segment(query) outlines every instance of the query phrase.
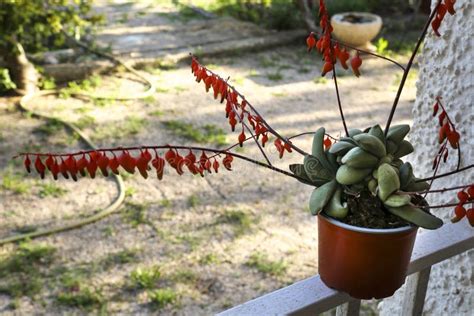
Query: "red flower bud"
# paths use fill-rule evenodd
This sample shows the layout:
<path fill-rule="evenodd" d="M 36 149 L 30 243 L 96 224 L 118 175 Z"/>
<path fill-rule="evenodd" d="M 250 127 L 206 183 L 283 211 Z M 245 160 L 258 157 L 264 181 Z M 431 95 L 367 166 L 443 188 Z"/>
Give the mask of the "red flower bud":
<path fill-rule="evenodd" d="M 433 107 L 433 117 L 436 116 L 437 113 L 439 109 L 439 102 L 436 102 Z"/>
<path fill-rule="evenodd" d="M 243 147 L 243 143 L 244 143 L 246 139 L 246 136 L 243 129 L 238 138 L 238 139 L 240 147 Z"/>
<path fill-rule="evenodd" d="M 85 177 L 86 175 L 85 169 L 86 169 L 88 162 L 86 158 L 84 153 L 83 156 L 77 161 L 76 166 L 78 171 L 81 175 L 81 176 Z"/>
<path fill-rule="evenodd" d="M 316 40 L 312 31 L 308 37 L 307 36 L 306 42 L 308 50 L 309 53 L 316 45 Z"/>
<path fill-rule="evenodd" d="M 461 203 L 463 204 L 468 200 L 469 196 L 467 193 L 463 191 L 459 191 L 457 194 L 457 196 L 460 202 Z"/>
<path fill-rule="evenodd" d="M 467 217 L 469 222 L 472 227 L 474 227 L 474 208 L 471 208 L 466 211 L 466 217 Z"/>
<path fill-rule="evenodd" d="M 28 155 L 26 155 L 24 161 L 24 166 L 28 173 L 31 173 L 31 161 Z"/>
<path fill-rule="evenodd" d="M 213 168 L 216 174 L 217 172 L 218 174 L 219 164 L 218 162 L 215 158 L 213 164 Z"/>
<path fill-rule="evenodd" d="M 456 206 L 454 211 L 456 216 L 456 217 L 461 218 L 462 218 L 466 215 L 466 211 L 464 207 L 461 204 Z"/>
<path fill-rule="evenodd" d="M 470 185 L 467 191 L 468 195 L 469 193 L 470 198 L 474 199 L 474 185 Z"/>
<path fill-rule="evenodd" d="M 359 69 L 362 64 L 362 60 L 360 57 L 358 52 L 357 51 L 355 55 L 351 60 L 351 67 L 353 72 L 356 77 L 358 77 L 360 76 L 360 72 Z"/>
<path fill-rule="evenodd" d="M 97 165 L 101 171 L 105 178 L 106 177 L 108 176 L 108 171 L 107 169 L 109 165 L 109 159 L 106 155 L 105 152 L 97 161 Z"/>
<path fill-rule="evenodd" d="M 155 159 L 152 160 L 152 164 L 153 166 L 156 170 L 157 174 L 157 178 L 162 181 L 164 169 L 165 164 L 165 160 L 162 158 L 157 154 Z"/>
<path fill-rule="evenodd" d="M 38 173 L 40 174 L 42 180 L 43 178 L 44 180 L 45 174 L 46 167 L 43 164 L 39 156 L 36 156 L 35 164 L 35 168 Z"/>
<path fill-rule="evenodd" d="M 332 62 L 328 61 L 327 60 L 323 66 L 323 70 L 322 71 L 321 76 L 324 76 L 329 72 L 333 70 L 333 66 Z"/>
<path fill-rule="evenodd" d="M 136 163 L 137 163 L 136 159 L 131 156 L 127 151 L 123 151 L 121 155 L 118 158 L 118 160 L 121 166 L 128 172 L 132 174 L 136 173 L 135 172 Z"/>
<path fill-rule="evenodd" d="M 229 154 L 227 154 L 225 158 L 224 158 L 222 162 L 225 168 L 230 171 L 232 170 L 231 168 L 231 164 L 233 160 L 233 156 Z"/>
<path fill-rule="evenodd" d="M 265 147 L 266 142 L 268 141 L 268 137 L 267 133 L 264 133 L 262 137 L 262 147 Z"/>
<path fill-rule="evenodd" d="M 330 137 L 326 137 L 325 141 L 324 139 L 324 144 L 325 150 L 328 150 L 332 145 L 332 141 L 328 138 Z"/>
<path fill-rule="evenodd" d="M 457 149 L 459 144 L 460 134 L 456 131 L 455 130 L 447 133 L 447 137 L 450 144 L 453 149 Z"/>
<path fill-rule="evenodd" d="M 109 160 L 109 167 L 112 172 L 117 175 L 119 175 L 120 174 L 118 169 L 120 165 L 120 164 L 117 158 L 114 153 L 114 155 L 113 158 Z"/>

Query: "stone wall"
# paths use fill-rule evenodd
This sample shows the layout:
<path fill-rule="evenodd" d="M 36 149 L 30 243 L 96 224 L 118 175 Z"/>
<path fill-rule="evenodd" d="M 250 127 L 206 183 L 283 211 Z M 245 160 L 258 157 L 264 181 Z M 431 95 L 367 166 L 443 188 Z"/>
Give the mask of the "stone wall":
<path fill-rule="evenodd" d="M 420 60 L 419 78 L 417 84 L 417 97 L 413 111 L 414 124 L 411 134 L 411 139 L 415 145 L 415 152 L 408 159 L 414 164 L 417 177 L 432 174 L 431 165 L 438 146 L 436 139 L 438 127 L 431 111 L 436 96 L 442 96 L 445 104 L 461 135 L 463 154 L 462 165 L 472 164 L 474 160 L 474 103 L 474 24 L 472 0 L 458 0 L 455 6 L 457 12 L 453 17 L 447 14 L 440 29 L 441 37 L 436 37 L 430 29 Z M 472 250 L 432 267 L 424 311 L 425 315 L 471 315 L 474 308 L 474 252 Z M 380 315 L 401 315 L 401 305 L 404 289 L 402 288 L 391 298 L 383 301 L 379 307 Z M 474 169 L 436 182 L 434 186 L 438 188 L 470 183 L 474 181 Z M 428 197 L 431 205 L 457 202 L 453 192 Z M 452 170 L 456 167 L 456 152 L 451 149 L 449 162 L 441 166 L 441 173 Z M 453 209 L 439 209 L 434 212 L 448 223 Z M 458 223 L 459 226 L 467 223 Z"/>

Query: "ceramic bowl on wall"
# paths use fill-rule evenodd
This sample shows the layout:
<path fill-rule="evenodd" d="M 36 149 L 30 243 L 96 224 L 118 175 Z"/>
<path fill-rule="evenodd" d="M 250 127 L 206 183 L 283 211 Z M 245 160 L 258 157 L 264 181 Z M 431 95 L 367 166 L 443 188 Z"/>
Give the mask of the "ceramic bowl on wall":
<path fill-rule="evenodd" d="M 335 37 L 339 40 L 349 45 L 364 49 L 374 50 L 374 46 L 369 42 L 374 39 L 380 31 L 382 26 L 382 18 L 379 16 L 374 14 L 362 12 L 347 12 L 334 15 L 331 19 L 331 23 L 333 27 Z"/>

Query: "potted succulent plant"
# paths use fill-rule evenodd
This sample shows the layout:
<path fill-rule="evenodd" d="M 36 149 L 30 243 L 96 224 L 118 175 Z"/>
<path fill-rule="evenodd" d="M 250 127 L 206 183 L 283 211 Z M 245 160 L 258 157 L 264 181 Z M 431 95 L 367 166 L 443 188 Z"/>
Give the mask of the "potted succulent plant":
<path fill-rule="evenodd" d="M 95 177 L 98 170 L 105 176 L 111 173 L 119 174 L 121 168 L 130 173 L 138 172 L 146 179 L 151 171 L 161 180 L 166 168 L 171 168 L 181 175 L 186 172 L 202 176 L 218 172 L 222 164 L 226 170 L 232 170 L 233 159 L 240 159 L 296 179 L 314 188 L 309 200 L 311 213 L 318 216 L 319 230 L 319 270 L 322 279 L 328 286 L 344 291 L 357 298 L 380 298 L 392 295 L 404 282 L 408 264 L 418 228 L 437 229 L 444 223 L 429 211 L 434 208 L 455 206 L 453 223 L 466 217 L 474 227 L 474 184 L 465 184 L 441 190 L 430 190 L 433 180 L 467 170 L 474 165 L 460 166 L 461 157 L 460 136 L 440 97 L 433 101 L 434 115 L 438 115 L 440 148 L 433 163 L 434 175 L 423 179 L 416 178 L 412 164 L 401 160 L 415 149 L 406 137 L 410 129 L 408 125 L 391 126 L 391 122 L 407 77 L 419 48 L 431 25 L 436 35 L 446 13 L 454 14 L 454 0 L 438 1 L 425 26 L 408 64 L 404 66 L 386 57 L 371 54 L 394 63 L 403 70 L 403 76 L 384 130 L 379 124 L 361 129 L 348 129 L 339 96 L 336 65 L 348 70 L 349 65 L 355 75 L 359 77 L 362 61 L 360 54 L 365 51 L 338 42 L 332 38 L 332 28 L 326 6 L 320 0 L 321 35 L 311 33 L 307 39 L 308 50 L 321 52 L 324 62 L 322 74 L 332 73 L 343 127 L 345 135 L 337 139 L 327 134 L 324 128 L 288 137 L 283 136 L 270 125 L 250 102 L 226 80 L 201 64 L 196 57 L 191 56 L 191 68 L 197 82 L 202 82 L 224 106 L 225 114 L 232 131 L 239 130 L 238 143 L 223 149 L 192 146 L 158 145 L 109 148 L 60 154 L 52 153 L 20 153 L 28 173 L 33 168 L 44 178 L 48 170 L 56 180 L 59 175 L 76 180 L 81 176 Z M 296 152 L 303 157 L 302 163 L 290 165 L 288 171 L 274 166 L 263 148 L 271 138 L 280 158 L 286 153 Z M 447 192 L 458 190 L 459 204 L 429 206 L 424 197 L 427 193 Z M 265 160 L 259 161 L 232 150 L 249 141 L 255 141 Z M 458 167 L 453 171 L 437 175 L 439 165 L 447 159 L 451 148 L 457 151 Z M 292 144 L 292 139 L 309 134 L 314 135 L 312 149 L 308 152 Z"/>

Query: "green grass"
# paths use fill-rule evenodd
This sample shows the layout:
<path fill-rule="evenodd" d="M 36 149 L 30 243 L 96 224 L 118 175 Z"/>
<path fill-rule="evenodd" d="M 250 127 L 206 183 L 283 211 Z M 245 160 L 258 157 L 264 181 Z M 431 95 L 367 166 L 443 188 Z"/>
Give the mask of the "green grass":
<path fill-rule="evenodd" d="M 280 71 L 278 71 L 274 73 L 269 73 L 267 74 L 267 78 L 272 81 L 279 81 L 283 79 L 283 76 Z"/>
<path fill-rule="evenodd" d="M 229 224 L 233 226 L 235 236 L 239 236 L 250 230 L 252 225 L 252 219 L 250 215 L 243 211 L 239 210 L 226 210 L 217 220 L 217 224 Z"/>
<path fill-rule="evenodd" d="M 146 217 L 147 206 L 142 204 L 127 202 L 124 209 L 123 214 L 125 220 L 135 228 L 140 225 L 149 223 L 149 221 Z"/>
<path fill-rule="evenodd" d="M 40 126 L 33 129 L 33 133 L 38 133 L 42 134 L 46 136 L 51 136 L 56 134 L 64 130 L 64 126 L 60 121 L 56 120 L 52 119 L 54 120 L 49 120 Z"/>
<path fill-rule="evenodd" d="M 8 168 L 3 175 L 3 178 L 1 183 L 0 186 L 1 189 L 13 192 L 13 193 L 21 195 L 29 192 L 31 188 L 30 184 L 23 180 L 23 177 L 13 172 L 12 168 Z"/>
<path fill-rule="evenodd" d="M 150 115 L 156 117 L 162 117 L 164 114 L 164 112 L 160 110 L 154 110 L 154 111 L 147 113 Z"/>
<path fill-rule="evenodd" d="M 67 87 L 62 89 L 61 89 L 59 97 L 65 99 L 67 99 L 74 93 L 89 92 L 98 87 L 102 84 L 102 80 L 100 76 L 96 75 L 95 75 L 90 76 L 90 77 L 79 82 L 75 81 L 69 82 Z"/>
<path fill-rule="evenodd" d="M 202 201 L 201 200 L 198 195 L 192 194 L 193 195 L 189 196 L 187 202 L 189 207 L 195 207 L 201 204 Z"/>
<path fill-rule="evenodd" d="M 89 115 L 84 115 L 75 122 L 75 124 L 78 128 L 82 129 L 93 126 L 96 123 L 95 118 Z"/>
<path fill-rule="evenodd" d="M 138 135 L 148 124 L 148 120 L 134 116 L 129 116 L 119 123 L 103 125 L 99 126 L 92 135 L 95 140 L 112 139 L 121 139 L 129 136 Z"/>
<path fill-rule="evenodd" d="M 148 292 L 148 294 L 150 301 L 151 305 L 155 308 L 159 309 L 164 307 L 167 305 L 176 303 L 178 300 L 178 295 L 173 289 L 169 288 L 164 288 L 162 289 L 158 289 Z"/>
<path fill-rule="evenodd" d="M 26 242 L 20 244 L 16 250 L 8 256 L 0 258 L 0 293 L 6 294 L 15 297 L 28 296 L 33 297 L 41 292 L 45 282 L 45 275 L 43 270 L 49 266 L 54 259 L 56 248 L 46 245 Z"/>
<path fill-rule="evenodd" d="M 313 80 L 314 83 L 317 84 L 324 84 L 328 83 L 328 79 L 325 78 L 325 77 L 317 76 L 319 77 L 315 77 Z"/>
<path fill-rule="evenodd" d="M 212 253 L 208 253 L 199 259 L 199 263 L 202 265 L 207 265 L 216 264 L 220 263 L 220 261 L 216 254 Z"/>
<path fill-rule="evenodd" d="M 227 144 L 226 140 L 226 136 L 223 130 L 214 125 L 210 124 L 205 125 L 201 127 L 196 127 L 195 125 L 176 120 L 172 120 L 163 123 L 166 128 L 173 133 L 187 140 L 194 141 L 198 143 L 210 143 L 214 144 L 218 146 L 222 146 Z"/>
<path fill-rule="evenodd" d="M 62 292 L 58 294 L 56 299 L 59 304 L 89 310 L 101 307 L 105 303 L 105 299 L 103 295 L 101 290 L 88 287 L 85 287 L 77 289 L 75 288 L 68 291 Z"/>
<path fill-rule="evenodd" d="M 186 269 L 180 269 L 176 271 L 170 276 L 171 280 L 175 282 L 182 283 L 194 283 L 198 279 L 198 275 L 194 272 L 192 270 Z"/>
<path fill-rule="evenodd" d="M 136 262 L 138 262 L 138 257 L 139 249 L 126 249 L 121 251 L 113 253 L 108 254 L 101 262 L 101 266 L 102 266 L 106 269 L 110 268 L 116 265 L 121 265 Z"/>
<path fill-rule="evenodd" d="M 172 206 L 172 201 L 168 199 L 164 198 L 166 199 L 162 199 L 159 203 L 160 206 L 166 208 L 168 208 Z"/>
<path fill-rule="evenodd" d="M 161 280 L 162 275 L 159 266 L 153 266 L 146 268 L 138 268 L 131 272 L 130 277 L 130 281 L 133 288 L 140 289 L 152 289 L 156 287 L 159 280 Z"/>
<path fill-rule="evenodd" d="M 287 267 L 286 263 L 282 260 L 277 261 L 273 261 L 269 260 L 267 255 L 262 253 L 257 252 L 257 253 L 252 254 L 246 263 L 247 266 L 254 268 L 258 271 L 262 273 L 274 276 L 279 276 L 283 275 L 286 271 Z"/>
<path fill-rule="evenodd" d="M 69 191 L 67 190 L 62 188 L 53 183 L 40 183 L 40 188 L 39 193 L 38 193 L 41 198 L 49 197 L 53 197 L 58 198 L 63 196 Z"/>

